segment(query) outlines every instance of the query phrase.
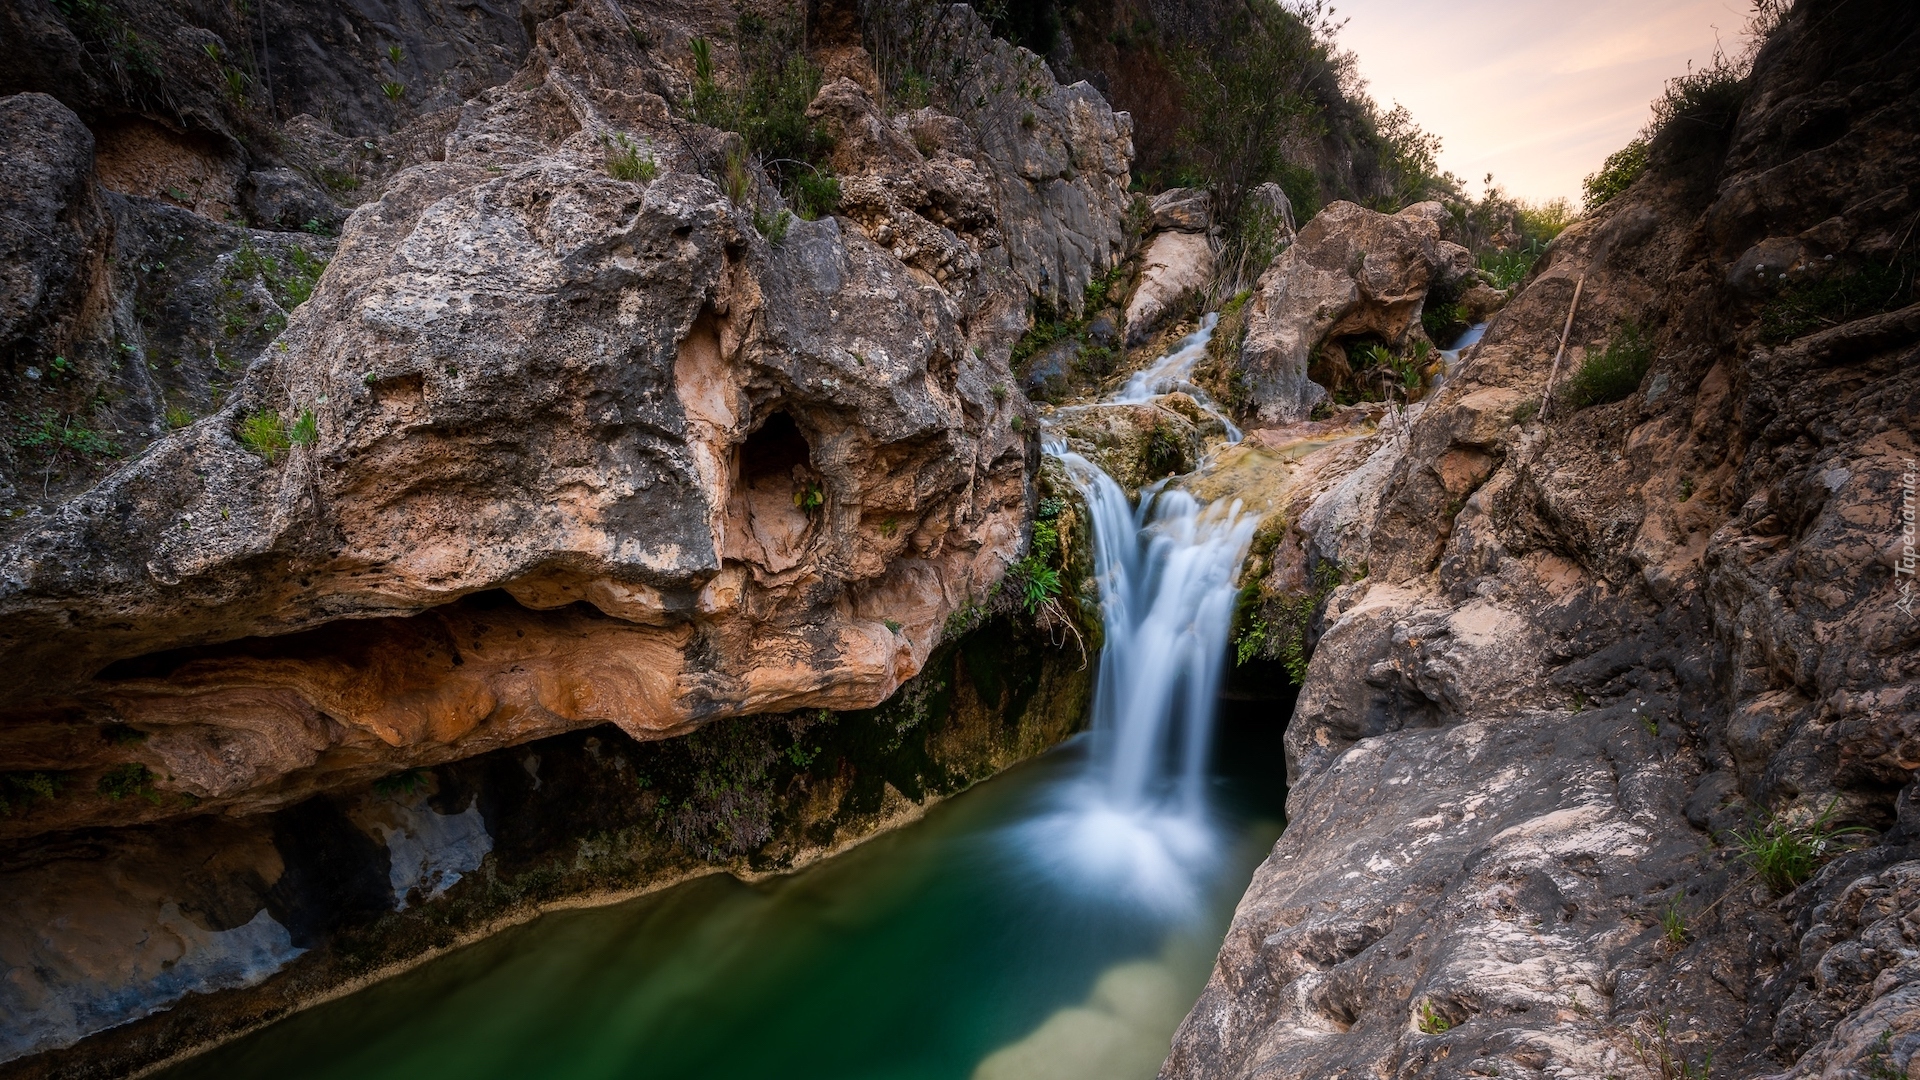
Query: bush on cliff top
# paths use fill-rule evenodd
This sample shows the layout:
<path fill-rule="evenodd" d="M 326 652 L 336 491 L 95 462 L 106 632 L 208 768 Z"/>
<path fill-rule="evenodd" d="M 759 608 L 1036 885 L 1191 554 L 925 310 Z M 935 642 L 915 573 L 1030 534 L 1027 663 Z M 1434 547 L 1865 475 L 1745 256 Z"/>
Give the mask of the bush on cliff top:
<path fill-rule="evenodd" d="M 836 210 L 839 196 L 838 182 L 823 170 L 832 143 L 806 113 L 822 85 L 822 72 L 806 55 L 806 25 L 798 9 L 790 4 L 774 17 L 744 11 L 737 17 L 732 37 L 740 76 L 732 86 L 721 84 L 711 41 L 697 37 L 690 43 L 695 67 L 692 94 L 682 107 L 691 120 L 742 136 L 743 157 L 766 176 L 801 216 L 810 220 Z M 737 203 L 751 193 L 737 174 L 725 185 Z M 724 168 L 736 174 L 742 161 L 730 160 Z"/>

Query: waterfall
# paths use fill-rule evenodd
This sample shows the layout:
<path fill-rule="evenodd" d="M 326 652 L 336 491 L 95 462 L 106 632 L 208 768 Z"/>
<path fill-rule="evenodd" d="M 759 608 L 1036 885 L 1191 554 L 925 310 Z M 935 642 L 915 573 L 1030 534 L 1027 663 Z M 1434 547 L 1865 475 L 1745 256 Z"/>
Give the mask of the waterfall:
<path fill-rule="evenodd" d="M 1192 370 L 1205 355 L 1218 321 L 1218 313 L 1206 313 L 1194 333 L 1180 340 L 1171 351 L 1141 371 L 1134 374 L 1122 388 L 1105 400 L 1110 403 L 1129 404 L 1145 403 L 1156 396 L 1177 391 L 1188 393 L 1207 413 L 1224 424 L 1230 443 L 1239 443 L 1243 434 L 1219 409 L 1206 392 L 1191 382 Z"/>
<path fill-rule="evenodd" d="M 1047 439 L 1044 452 L 1059 459 L 1089 508 L 1104 637 L 1095 686 L 1089 769 L 1083 783 L 1070 788 L 1057 812 L 1034 822 L 1034 841 L 1083 880 L 1114 896 L 1165 908 L 1184 908 L 1198 902 L 1198 884 L 1216 855 L 1204 780 L 1236 593 L 1235 582 L 1258 520 L 1238 503 L 1208 505 L 1162 482 L 1141 491 L 1137 508 L 1111 476 L 1055 438 Z M 1216 320 L 1209 314 L 1200 329 L 1110 399 L 1124 404 L 1157 388 L 1186 390 L 1210 408 L 1211 403 L 1184 382 Z"/>
<path fill-rule="evenodd" d="M 1203 796 L 1201 785 L 1235 598 L 1234 579 L 1248 548 L 1257 519 L 1234 504 L 1205 506 L 1184 491 L 1147 489 L 1136 510 L 1113 479 L 1078 454 L 1059 454 L 1090 509 L 1105 639 L 1095 689 L 1093 729 L 1096 765 L 1104 772 L 1105 796 L 1116 807 L 1198 813 Z"/>

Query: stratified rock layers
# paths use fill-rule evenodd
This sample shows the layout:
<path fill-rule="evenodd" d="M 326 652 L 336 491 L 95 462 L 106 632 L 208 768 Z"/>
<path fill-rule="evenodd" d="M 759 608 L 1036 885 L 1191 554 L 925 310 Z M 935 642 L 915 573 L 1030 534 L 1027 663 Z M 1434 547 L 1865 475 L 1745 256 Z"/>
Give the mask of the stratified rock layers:
<path fill-rule="evenodd" d="M 366 169 L 328 182 L 364 200 L 329 240 L 327 205 L 292 169 L 258 170 L 244 188 L 258 231 L 205 219 L 229 206 L 105 191 L 84 109 L 35 93 L 0 99 L 5 159 L 19 173 L 0 238 L 20 258 L 0 280 L 0 342 L 50 352 L 146 326 L 145 351 L 102 347 L 85 377 L 119 391 L 121 351 L 149 381 L 130 461 L 54 511 L 9 512 L 0 558 L 0 832 L 5 893 L 22 901 L 0 925 L 2 1059 L 50 1050 L 194 996 L 188 1007 L 20 1069 L 129 1068 L 269 1017 L 307 997 L 559 893 L 635 887 L 713 866 L 775 871 L 853 841 L 1068 735 L 1085 714 L 1085 664 L 1005 623 L 992 590 L 1024 545 L 1039 452 L 1006 361 L 1035 297 L 1070 308 L 1124 251 L 1131 122 L 1086 85 L 1059 87 L 1038 58 L 997 40 L 963 7 L 942 21 L 942 48 L 968 61 L 951 96 L 959 113 L 881 110 L 857 46 L 840 43 L 836 71 L 808 113 L 832 139 L 842 214 L 802 221 L 759 179 L 729 195 L 717 181 L 740 139 L 678 116 L 692 38 L 732 31 L 732 9 L 654 11 L 555 3 L 524 13 L 533 43 L 519 75 L 375 143 L 292 120 L 287 145 L 341 152 Z M 159 363 L 174 344 L 220 411 L 177 422 Z M 122 295 L 132 270 L 100 256 L 113 246 L 139 258 L 141 296 Z M 213 375 L 264 346 L 243 376 L 213 392 Z M 186 303 L 167 289 L 187 278 L 216 301 Z M 648 167 L 611 167 L 622 146 Z"/>
<path fill-rule="evenodd" d="M 332 266 L 218 414 L 169 436 L 0 554 L 0 643 L 20 676 L 0 690 L 0 752 L 12 767 L 71 770 L 80 793 L 0 822 L 0 833 L 146 819 L 177 811 L 176 794 L 242 811 L 283 805 L 340 778 L 448 760 L 591 723 L 614 722 L 638 738 L 678 732 L 718 716 L 877 704 L 922 666 L 949 614 L 993 583 L 1021 544 L 1034 453 L 1005 361 L 1033 289 L 1068 295 L 1120 251 L 1130 149 L 1128 122 L 1086 87 L 1041 86 L 1038 103 L 981 103 L 966 121 L 926 111 L 888 122 L 851 80 L 829 84 L 814 112 L 841 134 L 835 156 L 851 217 L 793 222 L 776 244 L 700 170 L 716 134 L 678 120 L 648 87 L 650 56 L 601 9 L 562 12 L 541 25 L 526 74 L 466 105 L 440 156 L 401 174 L 347 222 Z M 96 775 L 133 762 L 152 769 L 163 804 L 92 798 Z M 647 148 L 661 171 L 645 182 L 608 176 L 606 145 L 617 136 Z M 955 31 L 987 71 L 1020 59 L 971 20 Z M 266 424 L 292 444 L 272 455 L 247 442 L 248 424 Z M 101 724 L 127 725 L 147 738 L 128 749 L 90 735 Z M 498 589 L 516 601 L 476 613 L 455 602 Z"/>

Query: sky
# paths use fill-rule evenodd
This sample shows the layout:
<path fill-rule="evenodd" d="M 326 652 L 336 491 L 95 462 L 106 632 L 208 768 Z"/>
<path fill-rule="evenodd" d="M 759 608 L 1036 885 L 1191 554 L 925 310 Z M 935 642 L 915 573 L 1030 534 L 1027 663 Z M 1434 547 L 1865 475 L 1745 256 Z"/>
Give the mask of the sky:
<path fill-rule="evenodd" d="M 1425 0 L 1336 0 L 1337 15 L 1348 20 L 1339 45 L 1356 53 L 1370 93 L 1384 110 L 1403 103 L 1422 127 L 1442 137 L 1441 167 L 1469 181 L 1468 192 L 1478 196 L 1486 172 L 1511 195 L 1539 201 L 1563 195 L 1579 206 L 1582 179 L 1633 137 L 1649 117 L 1649 104 L 1668 79 L 1712 57 L 1716 36 L 1729 55 L 1742 49 L 1749 6 L 1738 0 L 1452 0 L 1443 6 Z"/>

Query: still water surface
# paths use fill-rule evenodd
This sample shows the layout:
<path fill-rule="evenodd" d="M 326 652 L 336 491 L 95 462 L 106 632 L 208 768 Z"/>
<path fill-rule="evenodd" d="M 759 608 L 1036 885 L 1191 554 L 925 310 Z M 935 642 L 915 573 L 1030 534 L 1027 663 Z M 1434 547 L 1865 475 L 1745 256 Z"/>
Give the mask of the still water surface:
<path fill-rule="evenodd" d="M 256 1077 L 278 1080 L 565 1080 L 701 1078 L 1028 1080 L 1038 1077 L 1152 1078 L 1170 1037 L 1203 984 L 1236 899 L 1280 829 L 1280 712 L 1271 705 L 1227 721 L 1209 773 L 1211 857 L 1191 863 L 1193 904 L 1146 903 L 1051 856 L 1050 835 L 1088 778 L 1084 738 L 934 807 L 924 820 L 792 876 L 752 885 L 718 875 L 611 907 L 549 914 L 341 1000 L 315 1008 L 165 1073 L 167 1080 Z"/>

